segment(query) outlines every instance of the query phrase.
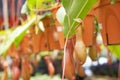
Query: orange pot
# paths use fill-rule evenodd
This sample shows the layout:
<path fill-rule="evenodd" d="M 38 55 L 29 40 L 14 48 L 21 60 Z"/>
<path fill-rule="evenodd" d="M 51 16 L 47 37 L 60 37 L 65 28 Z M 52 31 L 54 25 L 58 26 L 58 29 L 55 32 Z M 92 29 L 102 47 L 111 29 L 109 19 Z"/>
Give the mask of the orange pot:
<path fill-rule="evenodd" d="M 27 54 L 30 53 L 28 54 L 32 53 L 32 49 L 31 45 L 32 47 L 30 35 L 29 34 L 25 34 L 25 35 L 20 45 L 21 49 L 21 53 L 23 54 Z"/>
<path fill-rule="evenodd" d="M 32 38 L 31 39 L 32 45 L 32 49 L 33 53 L 38 54 L 36 53 L 40 52 L 40 33 L 36 34 L 35 31 L 35 26 L 34 26 L 30 29 Z"/>
<path fill-rule="evenodd" d="M 19 47 L 17 48 L 13 45 L 8 49 L 7 54 L 8 55 L 13 58 L 15 58 L 19 57 L 20 53 L 19 52 Z"/>
<path fill-rule="evenodd" d="M 40 47 L 40 51 L 42 51 L 49 50 L 48 37 L 47 39 L 46 32 L 41 32 L 40 35 L 40 45 L 39 43 Z"/>
<path fill-rule="evenodd" d="M 48 34 L 48 39 L 50 50 L 59 49 L 60 49 L 59 39 L 58 36 L 55 25 L 53 24 L 51 24 L 50 27 L 47 28 L 47 32 L 49 35 Z"/>
<path fill-rule="evenodd" d="M 120 44 L 120 39 L 119 34 L 120 36 L 120 30 L 119 32 L 120 28 L 119 26 L 120 24 L 120 14 L 119 16 L 120 11 L 119 6 L 120 8 L 120 0 L 116 0 L 118 1 L 113 5 L 110 4 L 110 0 L 100 0 L 98 4 L 94 9 L 97 14 L 96 15 L 99 21 L 99 23 L 101 23 L 103 27 L 102 32 L 103 37 L 105 45 L 106 44 Z"/>
<path fill-rule="evenodd" d="M 94 28 L 94 15 L 92 13 L 92 11 L 91 11 L 84 20 L 84 27 L 83 36 L 83 40 L 86 46 L 91 46 L 93 42 L 93 38 Z"/>
<path fill-rule="evenodd" d="M 57 30 L 58 38 L 60 45 L 61 49 L 65 48 L 64 47 L 64 38 L 62 25 L 60 24 L 56 18 L 56 14 L 61 5 L 62 4 L 56 4 L 51 10 L 53 18 L 55 22 L 55 25 Z"/>
<path fill-rule="evenodd" d="M 47 29 L 50 25 L 50 19 L 51 18 L 47 17 L 42 20 L 44 25 L 45 31 L 46 32 L 41 32 L 39 36 L 40 36 L 40 43 L 39 46 L 40 44 L 40 49 L 41 51 L 48 50 L 50 49 L 48 39 L 48 35 L 50 34 L 47 33 Z"/>
<path fill-rule="evenodd" d="M 41 43 L 40 41 L 41 47 L 40 49 L 42 50 L 46 50 L 44 49 L 49 50 L 60 49 L 60 45 L 58 40 L 60 39 L 57 39 L 58 36 L 55 25 L 52 23 L 51 22 L 51 17 L 47 17 L 42 20 L 45 28 L 45 32 L 42 32 L 40 35 L 40 39 Z"/>

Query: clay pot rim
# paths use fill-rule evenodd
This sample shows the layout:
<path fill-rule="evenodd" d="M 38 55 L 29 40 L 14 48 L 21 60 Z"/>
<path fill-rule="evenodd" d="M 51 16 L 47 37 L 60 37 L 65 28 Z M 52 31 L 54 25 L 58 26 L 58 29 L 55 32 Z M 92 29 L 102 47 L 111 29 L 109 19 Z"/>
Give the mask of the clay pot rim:
<path fill-rule="evenodd" d="M 99 2 L 95 5 L 93 9 L 95 10 L 102 7 L 109 5 L 111 5 L 110 0 L 109 2 L 105 2 L 101 3 L 101 0 L 99 0 Z M 120 3 L 120 0 L 116 0 L 118 1 L 114 4 Z"/>

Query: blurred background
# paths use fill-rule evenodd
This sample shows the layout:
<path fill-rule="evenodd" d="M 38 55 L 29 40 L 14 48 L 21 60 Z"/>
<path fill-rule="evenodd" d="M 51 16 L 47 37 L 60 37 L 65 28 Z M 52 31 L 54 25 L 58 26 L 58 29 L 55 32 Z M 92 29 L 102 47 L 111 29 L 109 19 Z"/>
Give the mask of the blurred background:
<path fill-rule="evenodd" d="M 66 23 L 70 21 L 65 22 L 64 18 L 68 15 L 65 5 L 70 1 L 65 2 L 65 0 L 0 0 L 0 80 L 60 80 L 64 78 L 64 80 L 120 80 L 120 44 L 120 36 L 119 38 L 120 32 L 120 14 L 119 16 L 120 8 L 119 10 L 120 4 L 120 0 L 96 0 L 96 3 L 87 1 L 87 0 L 79 2 L 82 5 L 80 9 L 84 8 L 83 12 L 80 17 L 85 17 L 82 22 L 83 26 L 82 32 L 82 41 L 84 42 L 86 53 L 82 59 L 85 60 L 84 64 L 78 64 L 77 59 L 74 55 L 76 53 L 75 48 L 77 40 L 76 34 L 70 34 L 71 37 L 66 38 L 65 33 L 69 32 L 70 28 L 66 28 Z M 76 6 L 77 2 L 73 2 L 75 3 L 69 6 L 74 6 L 76 7 L 70 8 L 70 11 L 74 11 L 69 15 L 73 17 L 78 14 L 75 9 L 79 8 L 79 5 Z M 75 20 L 71 19 L 71 20 L 80 22 L 79 18 Z M 85 3 L 90 5 L 83 7 Z M 65 64 L 65 70 L 63 69 Z M 63 76 L 63 70 L 65 71 Z M 81 48 L 81 50 L 83 49 L 85 48 Z M 75 31 L 72 32 L 75 33 Z"/>

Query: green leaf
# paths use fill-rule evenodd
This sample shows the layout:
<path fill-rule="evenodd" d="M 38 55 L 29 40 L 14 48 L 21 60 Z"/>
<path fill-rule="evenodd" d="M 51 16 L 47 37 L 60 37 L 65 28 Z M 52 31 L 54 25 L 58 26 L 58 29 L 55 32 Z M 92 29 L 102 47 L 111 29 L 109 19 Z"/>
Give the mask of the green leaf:
<path fill-rule="evenodd" d="M 35 18 L 32 19 L 26 24 L 22 26 L 17 27 L 9 36 L 8 35 L 6 41 L 0 45 L 0 50 L 1 48 L 0 53 L 0 54 L 4 53 L 5 54 L 8 49 L 16 39 L 17 38 L 31 26 L 35 20 Z"/>
<path fill-rule="evenodd" d="M 13 43 L 17 44 L 15 45 L 19 45 L 19 44 L 27 30 L 35 23 L 36 19 L 36 17 L 35 17 L 31 19 L 27 22 L 27 23 L 18 27 L 9 34 L 5 35 L 5 37 L 4 41 L 0 43 L 0 55 L 6 55 L 6 52 Z M 42 16 L 38 16 L 38 20 L 40 20 L 47 16 L 51 15 L 49 14 L 49 13 Z M 4 33 L 2 32 L 0 32 L 0 33 Z M 0 35 L 0 37 L 1 37 L 1 36 Z"/>
<path fill-rule="evenodd" d="M 108 46 L 109 50 L 120 60 L 120 45 L 110 45 L 112 46 Z"/>
<path fill-rule="evenodd" d="M 27 32 L 26 31 L 22 32 L 18 37 L 17 36 L 14 42 L 14 44 L 17 48 L 18 47 L 23 38 L 25 33 Z"/>
<path fill-rule="evenodd" d="M 36 0 L 25 0 L 27 1 L 27 5 L 29 9 L 35 9 L 36 7 Z M 43 0 L 39 0 L 41 1 Z M 41 4 L 41 3 L 40 2 L 40 4 Z"/>
<path fill-rule="evenodd" d="M 52 6 L 46 3 L 51 3 L 55 1 L 53 0 L 27 0 L 27 4 L 29 9 L 37 9 L 35 8 L 39 9 L 43 9 L 51 7 Z"/>
<path fill-rule="evenodd" d="M 63 22 L 64 30 L 64 35 L 66 38 L 69 31 L 70 29 L 70 34 L 68 36 L 70 37 L 75 34 L 75 30 L 79 23 L 74 20 L 75 19 L 79 19 L 79 18 L 83 20 L 86 16 L 89 11 L 98 0 L 62 0 L 63 7 L 65 8 L 67 14 L 66 15 L 64 19 L 64 24 Z"/>
<path fill-rule="evenodd" d="M 6 41 L 8 36 L 9 36 L 9 33 L 10 35 L 12 31 L 13 30 L 10 29 L 6 30 L 0 31 L 0 45 Z"/>
<path fill-rule="evenodd" d="M 12 29 L 6 29 L 8 30 L 4 30 L 0 31 L 0 40 L 1 38 L 1 37 L 9 34 L 14 30 Z"/>
<path fill-rule="evenodd" d="M 74 0 L 62 0 L 62 4 L 65 9 L 68 14 L 71 7 Z"/>
<path fill-rule="evenodd" d="M 47 8 L 50 8 L 52 6 L 52 3 L 56 2 L 54 0 L 26 0 L 27 5 L 25 5 L 25 7 L 23 7 L 22 12 L 25 12 L 24 8 L 26 8 L 26 11 L 27 11 L 27 8 L 28 8 L 30 15 L 34 15 L 35 14 L 35 11 L 36 9 L 40 9 L 41 11 L 42 9 L 47 9 Z M 27 6 L 27 7 L 26 7 Z"/>

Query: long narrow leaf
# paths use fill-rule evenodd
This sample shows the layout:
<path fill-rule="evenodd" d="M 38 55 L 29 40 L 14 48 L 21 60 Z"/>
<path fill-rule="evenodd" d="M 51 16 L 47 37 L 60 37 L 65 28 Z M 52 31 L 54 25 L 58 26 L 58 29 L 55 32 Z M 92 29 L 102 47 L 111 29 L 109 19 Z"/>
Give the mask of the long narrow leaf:
<path fill-rule="evenodd" d="M 77 18 L 84 19 L 87 14 L 93 6 L 98 0 L 68 0 L 70 1 L 64 0 L 62 0 L 63 6 L 65 9 L 67 14 L 66 15 L 64 19 L 64 25 L 63 23 L 64 29 L 64 36 L 66 37 L 68 33 L 68 32 L 71 28 L 71 31 L 69 37 L 73 35 L 74 33 L 75 35 L 75 30 L 77 26 L 79 23 L 78 23 L 73 19 L 79 19 Z M 69 3 L 66 3 L 66 1 L 67 1 Z"/>
<path fill-rule="evenodd" d="M 65 8 L 66 12 L 67 13 L 68 13 L 71 7 L 74 0 L 62 0 L 63 7 Z"/>
<path fill-rule="evenodd" d="M 5 40 L 7 40 L 2 43 L 0 43 L 0 55 L 6 55 L 6 52 L 13 43 L 14 42 L 17 40 L 18 40 L 18 44 L 16 41 L 17 46 L 20 41 L 17 39 L 21 39 L 22 41 L 21 37 L 22 38 L 21 36 L 24 36 L 25 32 L 35 23 L 36 19 L 36 17 L 32 18 L 29 22 L 28 20 L 28 23 L 25 24 L 16 28 L 13 32 L 10 32 L 12 33 L 7 35 Z M 49 14 L 44 14 L 46 15 L 40 16 L 38 18 L 39 20 L 43 19 L 45 17 L 51 15 Z"/>
<path fill-rule="evenodd" d="M 32 24 L 34 23 L 35 19 L 34 17 L 31 21 L 26 24 L 15 29 L 7 38 L 5 42 L 0 45 L 0 50 L 1 48 L 0 53 L 0 54 L 5 53 L 15 40 L 16 38 L 20 36 L 20 34 L 21 34 L 28 29 L 31 25 Z"/>

